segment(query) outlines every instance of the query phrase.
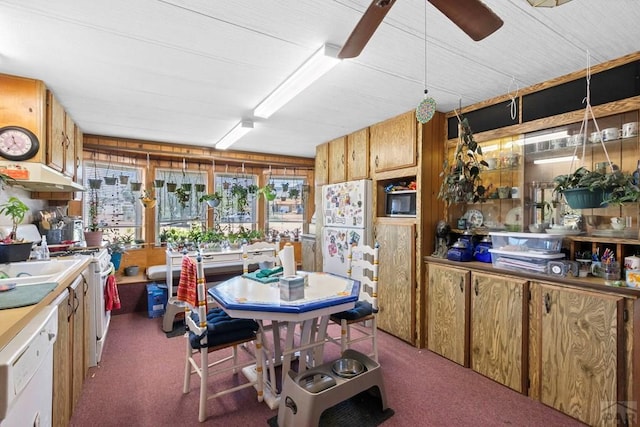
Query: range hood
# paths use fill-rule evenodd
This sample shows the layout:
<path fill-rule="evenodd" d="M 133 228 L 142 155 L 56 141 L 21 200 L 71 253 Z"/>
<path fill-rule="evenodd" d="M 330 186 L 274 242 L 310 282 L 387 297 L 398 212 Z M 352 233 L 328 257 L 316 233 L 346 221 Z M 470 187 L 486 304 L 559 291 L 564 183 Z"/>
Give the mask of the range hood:
<path fill-rule="evenodd" d="M 86 191 L 85 187 L 74 182 L 73 180 L 59 172 L 41 163 L 25 162 L 14 162 L 0 161 L 0 168 L 6 173 L 14 178 L 9 184 L 14 187 L 18 188 L 22 188 L 28 191 L 51 192 L 65 192 Z"/>

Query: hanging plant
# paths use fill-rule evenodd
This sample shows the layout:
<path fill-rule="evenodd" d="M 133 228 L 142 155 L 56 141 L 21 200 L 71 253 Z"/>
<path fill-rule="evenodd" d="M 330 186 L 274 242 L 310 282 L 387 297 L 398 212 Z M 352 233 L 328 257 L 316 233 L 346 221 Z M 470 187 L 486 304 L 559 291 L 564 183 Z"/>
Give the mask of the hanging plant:
<path fill-rule="evenodd" d="M 289 183 L 282 183 L 282 191 L 284 192 L 288 191 L 289 187 Z"/>
<path fill-rule="evenodd" d="M 185 208 L 190 198 L 190 192 L 185 191 L 184 188 L 180 187 L 176 188 L 174 193 L 178 202 L 181 206 L 183 208 Z"/>
<path fill-rule="evenodd" d="M 129 178 L 129 176 L 125 174 L 121 174 L 119 177 L 119 180 L 120 184 L 124 185 L 128 184 Z"/>
<path fill-rule="evenodd" d="M 164 186 L 165 182 L 163 179 L 158 179 L 154 180 L 153 186 L 156 188 L 162 188 Z"/>
<path fill-rule="evenodd" d="M 222 197 L 218 192 L 214 192 L 216 193 L 202 195 L 199 199 L 200 202 L 206 202 L 209 206 L 213 207 L 217 207 L 220 203 L 222 199 Z"/>
<path fill-rule="evenodd" d="M 443 171 L 439 174 L 443 178 L 438 195 L 439 199 L 444 200 L 447 205 L 454 203 L 474 203 L 486 200 L 487 194 L 487 189 L 483 186 L 480 176 L 481 165 L 488 167 L 487 162 L 479 158 L 482 154 L 482 147 L 475 141 L 469 124 L 467 118 L 458 116 L 459 124 L 459 138 L 451 166 L 446 158 L 443 164 Z"/>
<path fill-rule="evenodd" d="M 295 200 L 296 199 L 298 198 L 300 194 L 300 190 L 296 188 L 291 188 L 289 191 L 289 197 L 290 197 Z"/>
<path fill-rule="evenodd" d="M 93 178 L 88 180 L 89 182 L 90 189 L 100 189 L 101 187 L 102 181 L 103 183 L 102 179 L 97 179 Z"/>
<path fill-rule="evenodd" d="M 205 191 L 206 187 L 205 184 L 195 184 L 194 186 L 195 190 L 197 193 L 201 193 Z"/>
<path fill-rule="evenodd" d="M 130 185 L 131 191 L 140 191 L 142 183 L 140 182 L 131 182 Z"/>
<path fill-rule="evenodd" d="M 271 201 L 275 200 L 277 193 L 275 189 L 275 187 L 271 182 L 263 187 L 262 187 L 258 190 L 258 194 L 262 194 L 265 198 L 267 201 Z"/>

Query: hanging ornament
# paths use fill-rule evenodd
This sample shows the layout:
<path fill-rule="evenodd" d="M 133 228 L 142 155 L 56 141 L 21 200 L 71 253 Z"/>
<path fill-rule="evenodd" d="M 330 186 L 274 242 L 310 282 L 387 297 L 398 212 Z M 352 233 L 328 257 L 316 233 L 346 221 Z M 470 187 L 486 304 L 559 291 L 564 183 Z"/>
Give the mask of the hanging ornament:
<path fill-rule="evenodd" d="M 418 121 L 422 124 L 424 124 L 431 120 L 436 110 L 436 102 L 433 98 L 428 96 L 427 81 L 427 18 L 426 1 L 425 4 L 425 33 L 424 37 L 425 47 L 425 77 L 424 81 L 425 85 L 424 94 L 424 98 L 418 105 L 416 109 L 416 117 Z"/>

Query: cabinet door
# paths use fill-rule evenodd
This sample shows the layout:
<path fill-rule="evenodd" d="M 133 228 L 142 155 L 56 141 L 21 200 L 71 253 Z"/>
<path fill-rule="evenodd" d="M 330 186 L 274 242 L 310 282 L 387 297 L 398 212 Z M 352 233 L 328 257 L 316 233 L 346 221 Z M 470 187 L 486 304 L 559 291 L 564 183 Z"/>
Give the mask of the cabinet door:
<path fill-rule="evenodd" d="M 540 332 L 540 394 L 542 402 L 590 425 L 616 425 L 616 402 L 626 401 L 620 383 L 624 377 L 623 338 L 623 317 L 624 299 L 618 296 L 564 288 L 540 283 L 542 304 Z"/>
<path fill-rule="evenodd" d="M 315 258 L 316 243 L 315 239 L 311 238 L 303 237 L 301 241 L 302 251 L 302 271 L 316 271 Z"/>
<path fill-rule="evenodd" d="M 369 129 L 366 128 L 348 135 L 347 140 L 347 180 L 359 180 L 369 178 Z"/>
<path fill-rule="evenodd" d="M 468 366 L 468 337 L 467 318 L 469 299 L 470 272 L 466 270 L 442 266 L 429 263 L 428 272 L 428 301 L 427 305 L 428 313 L 428 349 L 464 366 Z"/>
<path fill-rule="evenodd" d="M 72 313 L 72 386 L 71 415 L 72 414 L 79 399 L 81 394 L 85 375 L 85 334 L 84 330 L 85 298 L 85 283 L 83 277 L 79 276 L 71 286 L 73 302 Z"/>
<path fill-rule="evenodd" d="M 70 324 L 72 313 L 71 296 L 67 292 L 67 296 L 64 299 L 57 302 L 58 310 L 58 335 L 54 344 L 53 363 L 53 381 L 52 426 L 67 426 L 71 416 L 71 384 L 70 379 L 71 375 L 72 341 L 72 336 Z"/>
<path fill-rule="evenodd" d="M 471 276 L 471 315 L 470 356 L 472 369 L 519 392 L 524 392 L 526 381 L 526 355 L 524 333 L 527 324 L 527 308 L 524 296 L 528 291 L 528 281 L 519 278 L 473 272 Z"/>
<path fill-rule="evenodd" d="M 65 129 L 66 121 L 64 109 L 50 90 L 47 94 L 47 164 L 54 169 L 62 172 L 64 168 L 64 157 L 66 148 L 65 139 Z"/>
<path fill-rule="evenodd" d="M 328 184 L 328 143 L 316 146 L 315 171 L 315 185 L 318 186 Z"/>
<path fill-rule="evenodd" d="M 417 138 L 416 133 L 417 123 L 414 112 L 412 111 L 396 117 L 370 127 L 371 160 L 375 172 L 384 172 L 384 171 L 417 166 Z"/>
<path fill-rule="evenodd" d="M 72 178 L 75 176 L 76 159 L 75 143 L 76 135 L 75 124 L 70 115 L 65 114 L 65 122 L 64 155 L 64 166 L 63 173 Z"/>
<path fill-rule="evenodd" d="M 379 311 L 377 320 L 377 324 L 379 328 L 401 339 L 413 344 L 415 339 L 415 226 L 411 224 L 398 225 L 378 223 L 376 227 L 376 233 L 375 240 L 380 244 L 379 257 L 379 273 L 378 296 Z"/>
<path fill-rule="evenodd" d="M 329 142 L 328 155 L 329 153 L 328 168 L 328 177 L 329 183 L 338 183 L 346 181 L 346 137 L 341 137 Z"/>

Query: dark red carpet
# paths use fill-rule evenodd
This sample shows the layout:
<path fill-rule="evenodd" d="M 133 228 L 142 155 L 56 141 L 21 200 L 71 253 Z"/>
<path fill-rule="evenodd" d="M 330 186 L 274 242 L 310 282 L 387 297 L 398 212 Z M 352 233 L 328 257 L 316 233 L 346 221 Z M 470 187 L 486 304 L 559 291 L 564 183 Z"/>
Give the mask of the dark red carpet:
<path fill-rule="evenodd" d="M 185 342 L 182 337 L 168 338 L 161 329 L 161 318 L 148 319 L 143 312 L 113 316 L 103 359 L 99 367 L 91 369 L 70 425 L 81 427 L 134 426 L 195 426 L 204 425 L 234 427 L 268 426 L 267 421 L 277 413 L 258 401 L 254 389 L 246 389 L 208 402 L 208 419 L 202 424 L 197 421 L 198 383 L 193 377 L 189 394 L 182 394 Z M 419 350 L 381 331 L 379 335 L 379 360 L 383 370 L 388 404 L 396 414 L 382 424 L 386 426 L 546 426 L 579 426 L 583 424 L 523 395 L 517 393 L 486 378 L 426 350 Z M 325 347 L 327 361 L 339 357 L 338 347 L 328 343 Z M 229 383 L 238 380 L 231 375 L 215 378 L 216 383 Z"/>

